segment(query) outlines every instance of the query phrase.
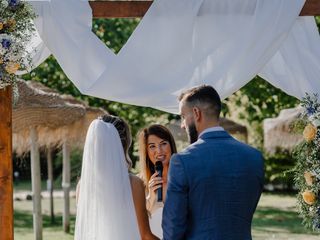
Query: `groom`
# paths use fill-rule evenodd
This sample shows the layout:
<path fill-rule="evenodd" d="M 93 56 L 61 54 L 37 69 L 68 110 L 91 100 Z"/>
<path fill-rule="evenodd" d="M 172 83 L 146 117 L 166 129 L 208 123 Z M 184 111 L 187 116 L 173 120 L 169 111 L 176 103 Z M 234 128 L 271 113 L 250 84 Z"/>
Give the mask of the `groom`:
<path fill-rule="evenodd" d="M 264 173 L 262 156 L 259 151 L 234 139 L 219 125 L 219 116 L 221 109 L 221 100 L 215 89 L 211 86 L 203 85 L 186 91 L 179 98 L 180 103 L 181 127 L 185 129 L 192 144 L 182 152 L 172 156 L 170 163 L 167 194 L 164 208 L 162 224 L 164 240 L 194 239 L 227 240 L 251 240 L 251 221 L 262 191 Z"/>

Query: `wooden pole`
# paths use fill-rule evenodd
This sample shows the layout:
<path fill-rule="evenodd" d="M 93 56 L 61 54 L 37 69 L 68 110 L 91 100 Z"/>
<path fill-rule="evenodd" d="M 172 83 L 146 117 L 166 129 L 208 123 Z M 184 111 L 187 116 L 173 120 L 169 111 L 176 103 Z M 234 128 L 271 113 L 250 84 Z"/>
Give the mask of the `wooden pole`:
<path fill-rule="evenodd" d="M 33 199 L 32 197 L 33 203 L 33 222 L 34 234 L 35 240 L 42 240 L 42 221 L 41 198 L 41 186 L 40 163 L 40 157 L 38 143 L 38 136 L 37 131 L 33 126 L 31 129 L 30 127 L 31 159 L 31 167 L 32 183 L 32 187 Z"/>
<path fill-rule="evenodd" d="M 70 199 L 69 195 L 70 189 L 70 149 L 69 145 L 66 141 L 63 145 L 63 173 L 62 186 L 64 193 L 64 203 L 63 222 L 63 226 L 64 232 L 69 233 L 70 229 Z"/>
<path fill-rule="evenodd" d="M 12 150 L 12 89 L 10 85 L 4 89 L 0 89 L 0 239 L 7 240 L 13 240 L 14 236 L 13 231 L 13 181 Z"/>
<path fill-rule="evenodd" d="M 47 152 L 47 167 L 48 173 L 47 188 L 48 192 L 49 190 L 50 196 L 50 207 L 51 223 L 53 223 L 55 222 L 54 209 L 53 192 L 53 172 L 52 155 L 52 151 L 51 147 L 48 147 Z"/>

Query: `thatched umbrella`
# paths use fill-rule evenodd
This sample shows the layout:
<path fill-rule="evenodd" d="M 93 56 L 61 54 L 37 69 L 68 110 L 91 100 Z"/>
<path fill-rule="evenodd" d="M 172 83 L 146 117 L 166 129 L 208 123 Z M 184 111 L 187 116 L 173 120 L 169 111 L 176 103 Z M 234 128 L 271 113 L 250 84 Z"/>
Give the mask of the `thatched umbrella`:
<path fill-rule="evenodd" d="M 31 151 L 32 187 L 33 191 L 34 213 L 34 228 L 36 236 L 41 236 L 42 229 L 40 189 L 41 178 L 40 177 L 40 170 L 39 147 L 45 147 L 49 149 L 53 147 L 63 146 L 63 187 L 65 194 L 65 207 L 63 220 L 65 232 L 69 232 L 69 202 L 70 180 L 70 144 L 67 143 L 72 142 L 72 147 L 82 147 L 85 137 L 87 129 L 91 121 L 98 116 L 107 113 L 103 110 L 99 109 L 89 108 L 85 103 L 68 96 L 59 95 L 56 91 L 46 87 L 39 83 L 28 81 L 30 82 L 19 81 L 18 84 L 20 98 L 18 102 L 13 109 L 13 150 L 19 155 Z M 52 163 L 50 151 L 48 151 L 48 168 L 52 168 Z M 48 184 L 52 197 L 52 179 L 49 179 L 50 184 Z M 52 174 L 48 173 L 48 177 L 52 178 Z M 53 204 L 50 205 L 53 213 Z"/>
<path fill-rule="evenodd" d="M 28 81 L 30 82 L 20 81 L 18 83 L 19 95 L 19 99 L 17 103 L 13 108 L 13 150 L 19 155 L 26 152 L 29 152 L 31 146 L 29 139 L 31 129 L 36 129 L 38 133 L 42 129 L 51 130 L 59 128 L 63 126 L 69 125 L 82 118 L 85 114 L 86 110 L 85 106 L 78 104 L 73 104 L 66 101 L 57 93 L 53 91 L 39 83 Z M 54 145 L 61 139 L 52 139 L 48 133 L 43 136 L 38 136 L 38 143 L 42 146 Z"/>
<path fill-rule="evenodd" d="M 40 147 L 57 147 L 61 146 L 66 142 L 73 142 L 72 147 L 79 148 L 83 147 L 87 129 L 92 120 L 99 116 L 107 113 L 104 109 L 88 107 L 86 103 L 76 99 L 69 95 L 61 95 L 57 92 L 37 82 L 29 81 L 19 81 L 18 86 L 20 95 L 18 103 L 13 107 L 13 150 L 19 155 L 30 151 L 30 145 L 29 137 L 31 128 L 36 128 L 38 137 L 38 143 Z"/>
<path fill-rule="evenodd" d="M 279 116 L 275 118 L 265 119 L 263 123 L 264 135 L 264 148 L 267 152 L 271 154 L 275 153 L 279 149 L 283 149 L 291 151 L 293 148 L 295 146 L 303 140 L 302 134 L 298 134 L 291 131 L 291 127 L 293 123 L 297 120 L 302 111 L 302 107 L 296 107 L 298 108 L 285 109 L 280 112 Z"/>

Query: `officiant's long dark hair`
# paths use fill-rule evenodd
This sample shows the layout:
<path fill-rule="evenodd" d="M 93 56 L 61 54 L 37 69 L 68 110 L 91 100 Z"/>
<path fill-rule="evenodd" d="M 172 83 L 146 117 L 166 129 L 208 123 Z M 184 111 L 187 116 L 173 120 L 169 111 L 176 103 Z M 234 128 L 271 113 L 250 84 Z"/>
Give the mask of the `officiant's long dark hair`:
<path fill-rule="evenodd" d="M 154 169 L 154 165 L 150 159 L 147 152 L 147 144 L 148 138 L 150 135 L 154 135 L 160 138 L 169 142 L 171 149 L 171 153 L 173 154 L 177 152 L 176 145 L 173 137 L 170 131 L 165 126 L 158 124 L 153 124 L 148 127 L 144 128 L 139 132 L 138 136 L 139 152 L 140 172 L 140 176 L 143 180 L 145 184 L 145 186 L 148 186 L 148 182 L 150 178 L 155 171 Z"/>

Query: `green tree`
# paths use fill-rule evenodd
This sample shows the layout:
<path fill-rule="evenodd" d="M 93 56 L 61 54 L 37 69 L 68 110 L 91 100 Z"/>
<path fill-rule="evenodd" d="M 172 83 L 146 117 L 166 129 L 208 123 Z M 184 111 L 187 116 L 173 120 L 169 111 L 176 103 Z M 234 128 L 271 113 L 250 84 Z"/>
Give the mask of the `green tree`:
<path fill-rule="evenodd" d="M 238 112 L 238 118 L 244 120 L 251 129 L 249 130 L 253 131 L 251 134 L 252 144 L 261 149 L 263 148 L 263 131 L 262 124 L 264 119 L 276 117 L 282 109 L 295 107 L 299 102 L 297 98 L 288 95 L 281 90 L 275 87 L 263 79 L 261 77 L 257 76 L 247 84 L 229 98 L 228 105 L 234 105 L 239 108 L 243 110 Z"/>
<path fill-rule="evenodd" d="M 299 102 L 296 98 L 288 95 L 281 90 L 275 87 L 260 77 L 258 76 L 255 78 L 242 88 L 241 88 L 237 94 L 236 101 L 236 105 L 245 107 L 246 111 L 245 113 L 240 113 L 240 117 L 246 119 L 249 123 L 258 122 L 262 122 L 266 118 L 276 117 L 282 109 L 287 108 L 293 107 Z M 244 102 L 244 96 L 248 100 Z"/>

